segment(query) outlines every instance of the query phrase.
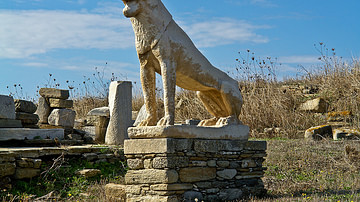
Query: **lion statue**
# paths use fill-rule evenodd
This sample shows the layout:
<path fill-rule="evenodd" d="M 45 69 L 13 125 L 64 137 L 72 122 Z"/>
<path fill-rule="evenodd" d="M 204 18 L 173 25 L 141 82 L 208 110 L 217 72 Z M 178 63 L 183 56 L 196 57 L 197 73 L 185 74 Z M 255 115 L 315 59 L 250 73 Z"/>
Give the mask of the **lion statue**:
<path fill-rule="evenodd" d="M 239 91 L 238 82 L 230 77 L 225 73 L 213 66 L 207 59 L 195 46 L 188 36 L 176 23 L 169 12 L 160 0 L 123 0 L 125 7 L 122 13 L 131 20 L 135 36 L 136 48 L 140 62 L 140 69 L 141 81 L 146 109 L 148 113 L 147 117 L 137 126 L 174 125 L 175 109 L 175 95 L 176 85 L 184 89 L 197 91 L 197 95 L 203 103 L 205 107 L 215 118 L 200 121 L 199 126 L 222 126 L 230 124 L 241 124 L 239 117 L 243 102 L 240 90 Z M 155 91 L 155 72 L 162 75 L 164 94 L 164 105 L 165 115 L 157 123 L 157 113 Z"/>

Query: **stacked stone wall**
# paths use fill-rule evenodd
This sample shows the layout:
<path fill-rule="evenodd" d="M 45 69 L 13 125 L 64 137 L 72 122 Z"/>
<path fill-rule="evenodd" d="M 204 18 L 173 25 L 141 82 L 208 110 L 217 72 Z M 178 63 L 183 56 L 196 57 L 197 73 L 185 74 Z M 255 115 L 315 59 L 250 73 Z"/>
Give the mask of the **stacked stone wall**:
<path fill-rule="evenodd" d="M 126 140 L 124 149 L 129 169 L 125 177 L 126 184 L 125 188 L 126 194 L 126 201 L 191 201 L 197 199 L 200 201 L 229 201 L 250 196 L 258 196 L 266 193 L 262 180 L 265 169 L 262 164 L 266 155 L 266 142 L 259 141 L 219 140 L 185 139 L 159 138 L 161 139 L 136 139 Z"/>
<path fill-rule="evenodd" d="M 49 147 L 39 148 L 27 148 L 5 149 L 0 149 L 0 188 L 4 188 L 11 189 L 11 184 L 16 183 L 16 180 L 25 180 L 40 176 L 43 171 L 41 165 L 45 162 L 52 162 L 61 155 L 65 158 L 77 158 L 80 160 L 85 160 L 91 163 L 97 163 L 106 162 L 113 163 L 117 161 L 123 161 L 124 157 L 122 150 L 114 149 L 104 146 L 99 147 L 89 146 L 71 146 L 64 148 Z"/>

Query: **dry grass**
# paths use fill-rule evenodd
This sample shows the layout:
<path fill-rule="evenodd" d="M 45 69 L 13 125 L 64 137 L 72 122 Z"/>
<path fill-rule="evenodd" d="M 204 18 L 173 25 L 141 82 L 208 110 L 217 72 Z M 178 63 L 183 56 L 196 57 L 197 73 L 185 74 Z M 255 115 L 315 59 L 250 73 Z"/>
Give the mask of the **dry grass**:
<path fill-rule="evenodd" d="M 75 98 L 74 100 L 74 104 L 73 108 L 76 112 L 76 117 L 77 119 L 81 118 L 85 118 L 88 112 L 93 109 L 96 108 L 106 106 L 108 106 L 108 100 L 103 98 L 89 97 L 84 97 L 80 98 Z"/>
<path fill-rule="evenodd" d="M 331 141 L 320 141 L 316 142 L 312 141 L 294 140 L 268 140 L 268 147 L 267 151 L 268 155 L 263 165 L 269 169 L 265 172 L 264 183 L 269 195 L 266 199 L 255 199 L 252 201 L 300 201 L 304 200 L 315 201 L 323 201 L 327 200 L 332 201 L 360 201 L 360 163 L 347 157 L 345 153 L 345 148 L 350 147 L 360 149 L 360 141 L 341 141 L 337 142 Z"/>

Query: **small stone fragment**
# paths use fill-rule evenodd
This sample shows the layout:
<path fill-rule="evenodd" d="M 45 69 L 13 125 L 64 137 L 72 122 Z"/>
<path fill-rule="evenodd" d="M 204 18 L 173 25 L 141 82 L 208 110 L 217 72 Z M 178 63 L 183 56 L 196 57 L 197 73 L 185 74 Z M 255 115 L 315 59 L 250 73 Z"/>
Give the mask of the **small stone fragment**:
<path fill-rule="evenodd" d="M 76 172 L 77 175 L 81 175 L 85 177 L 94 177 L 101 174 L 101 170 L 97 169 L 82 169 L 84 170 L 80 170 Z"/>

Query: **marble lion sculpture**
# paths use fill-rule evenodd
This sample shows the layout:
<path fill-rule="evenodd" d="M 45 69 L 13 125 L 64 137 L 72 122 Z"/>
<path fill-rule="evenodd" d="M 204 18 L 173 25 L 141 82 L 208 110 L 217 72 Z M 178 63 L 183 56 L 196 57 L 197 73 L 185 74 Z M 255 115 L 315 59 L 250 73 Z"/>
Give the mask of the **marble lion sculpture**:
<path fill-rule="evenodd" d="M 207 59 L 195 46 L 188 36 L 176 23 L 169 12 L 160 0 L 123 0 L 125 7 L 122 14 L 131 19 L 135 37 L 136 48 L 140 62 L 140 72 L 145 104 L 149 116 L 137 126 L 174 125 L 175 107 L 175 95 L 176 85 L 182 88 L 190 90 L 197 91 L 197 95 L 201 100 L 206 108 L 215 118 L 200 121 L 199 126 L 222 126 L 230 124 L 241 124 L 239 116 L 243 102 L 240 90 L 236 81 L 223 72 L 212 65 Z M 165 115 L 157 123 L 157 113 L 155 91 L 155 72 L 162 75 L 164 94 L 164 103 Z"/>

